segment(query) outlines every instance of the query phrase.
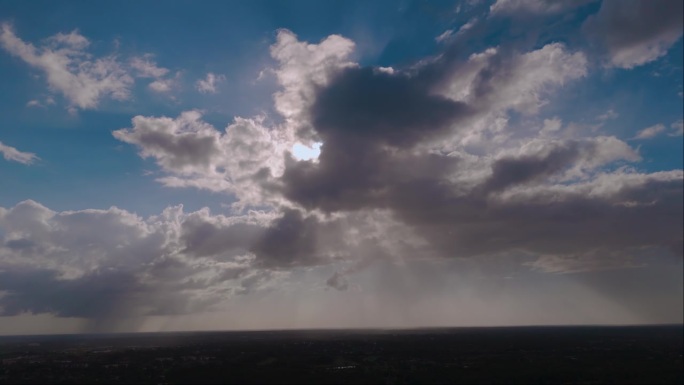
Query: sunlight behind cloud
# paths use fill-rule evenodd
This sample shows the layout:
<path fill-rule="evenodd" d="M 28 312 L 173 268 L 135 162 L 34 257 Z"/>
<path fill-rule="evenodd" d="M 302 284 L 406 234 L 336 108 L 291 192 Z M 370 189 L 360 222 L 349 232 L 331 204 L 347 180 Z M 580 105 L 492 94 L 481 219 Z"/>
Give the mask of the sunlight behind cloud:
<path fill-rule="evenodd" d="M 317 142 L 311 145 L 310 147 L 300 143 L 296 143 L 292 148 L 292 153 L 294 157 L 298 160 L 306 160 L 304 161 L 313 160 L 317 160 L 320 154 L 320 148 L 323 143 Z"/>

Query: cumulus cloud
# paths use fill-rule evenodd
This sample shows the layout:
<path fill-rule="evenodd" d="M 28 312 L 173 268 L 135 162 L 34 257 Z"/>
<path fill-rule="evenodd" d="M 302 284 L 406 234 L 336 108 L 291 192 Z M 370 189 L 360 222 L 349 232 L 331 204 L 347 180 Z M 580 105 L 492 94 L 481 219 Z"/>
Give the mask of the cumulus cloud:
<path fill-rule="evenodd" d="M 307 110 L 315 100 L 316 88 L 326 85 L 333 76 L 343 69 L 356 66 L 349 58 L 355 46 L 354 42 L 339 35 L 331 35 L 316 44 L 299 41 L 294 33 L 285 29 L 280 29 L 277 35 L 276 41 L 270 48 L 271 56 L 280 64 L 273 70 L 282 89 L 274 94 L 275 109 L 288 121 L 288 129 L 299 131 L 302 135 L 310 134 L 310 125 L 307 118 Z"/>
<path fill-rule="evenodd" d="M 43 72 L 45 76 L 50 89 L 63 95 L 74 108 L 87 109 L 96 108 L 102 99 L 108 97 L 117 100 L 127 100 L 130 96 L 130 89 L 134 81 L 114 54 L 96 59 L 85 51 L 90 43 L 88 39 L 81 35 L 77 31 L 73 31 L 68 34 L 59 33 L 47 39 L 45 44 L 37 47 L 20 39 L 9 24 L 5 23 L 1 25 L 0 46 L 14 56 L 18 57 L 30 66 Z"/>
<path fill-rule="evenodd" d="M 651 62 L 665 55 L 670 47 L 682 37 L 684 7 L 681 1 L 655 0 L 651 1 L 628 0 L 626 1 L 603 1 L 598 13 L 589 17 L 583 27 L 585 32 L 605 49 L 607 56 L 607 66 L 629 69 Z"/>
<path fill-rule="evenodd" d="M 153 158 L 169 175 L 158 180 L 171 187 L 193 187 L 215 191 L 234 193 L 244 203 L 263 203 L 264 195 L 268 192 L 259 186 L 283 171 L 283 153 L 293 145 L 280 137 L 278 133 L 263 126 L 260 119 L 248 119 L 238 118 L 222 132 L 202 120 L 200 111 L 186 111 L 177 118 L 135 116 L 132 121 L 133 127 L 114 131 L 113 136 L 122 141 L 136 145 L 140 150 L 140 156 Z"/>
<path fill-rule="evenodd" d="M 681 248 L 680 221 L 681 171 L 656 176 L 623 171 L 609 172 L 605 168 L 640 161 L 639 154 L 619 138 L 603 136 L 573 139 L 529 137 L 519 138 L 485 156 L 469 154 L 457 148 L 433 147 L 432 143 L 473 131 L 479 123 L 493 116 L 505 119 L 510 110 L 533 116 L 543 107 L 555 88 L 586 75 L 587 60 L 581 52 L 570 52 L 561 44 L 554 43 L 533 51 L 521 53 L 496 47 L 472 56 L 465 62 L 445 65 L 440 57 L 408 74 L 400 72 L 389 73 L 353 66 L 341 70 L 317 91 L 306 116 L 323 144 L 317 163 L 287 160 L 279 189 L 285 197 L 307 209 L 335 213 L 346 213 L 364 210 L 386 210 L 428 242 L 418 254 L 448 257 L 464 257 L 516 252 L 571 258 L 600 251 L 638 252 L 639 248 L 665 245 L 675 252 Z M 623 189 L 599 195 L 579 188 L 601 182 L 612 177 Z M 593 236 L 599 228 L 624 219 L 620 228 L 602 238 Z M 652 233 L 638 235 L 644 219 L 656 228 Z M 548 121 L 548 134 L 560 129 L 561 123 Z M 655 196 L 645 193 L 657 185 L 663 194 Z M 640 184 L 619 184 L 623 180 L 639 180 Z M 506 136 L 504 124 L 499 130 Z"/>
<path fill-rule="evenodd" d="M 282 29 L 270 51 L 280 66 L 273 70 L 282 88 L 274 97 L 277 111 L 285 118 L 285 124 L 265 127 L 263 120 L 238 118 L 222 132 L 202 120 L 199 111 L 187 111 L 176 118 L 136 116 L 131 127 L 113 132 L 117 139 L 138 146 L 141 156 L 153 158 L 167 175 L 159 179 L 168 186 L 201 188 L 234 194 L 243 208 L 251 205 L 265 208 L 264 221 L 226 225 L 233 220 L 203 215 L 185 221 L 180 238 L 186 248 L 181 252 L 196 259 L 212 256 L 221 263 L 250 254 L 250 266 L 265 271 L 285 271 L 299 267 L 343 263 L 366 267 L 371 261 L 393 255 L 473 258 L 515 253 L 545 258 L 528 268 L 558 272 L 561 260 L 568 259 L 568 270 L 581 269 L 630 266 L 629 257 L 656 247 L 677 254 L 682 248 L 682 170 L 646 174 L 627 167 L 641 160 L 637 150 L 613 136 L 564 136 L 560 118 L 545 119 L 541 128 L 511 133 L 507 121 L 513 112 L 532 119 L 544 108 L 558 88 L 587 74 L 587 58 L 580 52 L 574 52 L 557 42 L 527 52 L 505 47 L 492 47 L 461 60 L 446 54 L 405 70 L 365 68 L 349 60 L 354 43 L 336 34 L 315 44 L 298 41 L 294 34 Z M 317 161 L 297 160 L 289 154 L 296 137 L 322 142 Z M 467 150 L 468 137 L 493 132 L 493 144 L 474 153 Z M 357 270 L 350 268 L 330 277 L 326 285 L 342 290 L 348 286 L 346 275 Z M 617 257 L 603 261 L 602 256 L 625 255 L 622 265 Z M 241 268 L 225 273 L 238 275 Z"/>
<path fill-rule="evenodd" d="M 169 314 L 182 313 L 208 307 L 217 300 L 216 285 L 228 291 L 238 290 L 241 274 L 249 268 L 249 258 L 220 259 L 208 257 L 188 257 L 198 254 L 197 245 L 187 242 L 184 231 L 190 221 L 197 221 L 197 216 L 213 221 L 207 210 L 185 215 L 181 207 L 170 207 L 160 215 L 144 219 L 120 209 L 55 212 L 33 201 L 24 201 L 9 209 L 0 209 L 0 227 L 4 238 L 0 247 L 0 289 L 6 293 L 0 299 L 0 308 L 4 316 L 28 312 L 39 313 L 46 312 L 64 316 L 99 318 L 126 316 L 132 314 Z M 232 222 L 223 224 L 225 228 L 251 222 L 251 218 L 232 218 Z"/>
<path fill-rule="evenodd" d="M 29 165 L 40 159 L 35 153 L 24 152 L 20 151 L 13 147 L 4 144 L 0 141 L 0 152 L 5 160 L 18 162 L 27 165 Z"/>
<path fill-rule="evenodd" d="M 296 266 L 310 266 L 328 262 L 343 250 L 342 237 L 352 244 L 358 243 L 359 238 L 340 231 L 337 219 L 323 219 L 291 209 L 280 215 L 271 212 L 251 211 L 242 215 L 225 216 L 211 214 L 207 208 L 186 214 L 182 206 L 168 207 L 161 214 L 143 218 L 133 213 L 113 207 L 105 210 L 54 211 L 34 201 L 27 200 L 7 209 L 0 207 L 0 305 L 0 315 L 8 316 L 26 313 L 49 313 L 66 317 L 82 317 L 100 321 L 150 315 L 181 314 L 218 309 L 227 298 L 268 287 L 269 282 Z"/>
<path fill-rule="evenodd" d="M 217 84 L 225 80 L 225 76 L 220 74 L 218 75 L 208 72 L 205 79 L 199 79 L 195 84 L 197 90 L 201 93 L 217 93 Z"/>

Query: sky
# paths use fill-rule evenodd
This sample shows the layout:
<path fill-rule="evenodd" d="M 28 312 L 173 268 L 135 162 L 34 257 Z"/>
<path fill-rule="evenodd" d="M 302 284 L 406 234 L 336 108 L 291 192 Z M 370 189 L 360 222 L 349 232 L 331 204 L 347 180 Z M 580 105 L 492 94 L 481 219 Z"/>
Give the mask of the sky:
<path fill-rule="evenodd" d="M 319 328 L 399 328 L 465 326 L 568 325 L 683 323 L 683 277 L 683 2 L 675 0 L 317 1 L 232 1 L 24 2 L 0 1 L 0 334 Z"/>

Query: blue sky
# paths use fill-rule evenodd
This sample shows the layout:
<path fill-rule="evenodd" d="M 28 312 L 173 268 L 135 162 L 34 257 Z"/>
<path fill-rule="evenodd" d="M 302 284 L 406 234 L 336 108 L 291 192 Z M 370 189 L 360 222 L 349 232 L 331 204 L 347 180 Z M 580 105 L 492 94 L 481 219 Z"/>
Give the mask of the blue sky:
<path fill-rule="evenodd" d="M 141 288 L 130 310 L 135 317 L 186 316 L 193 308 L 215 311 L 217 292 L 232 293 L 239 303 L 288 287 L 297 292 L 327 288 L 310 299 L 315 305 L 330 295 L 388 295 L 390 285 L 377 285 L 378 264 L 403 265 L 410 254 L 450 263 L 478 287 L 473 271 L 488 271 L 491 277 L 528 276 L 544 288 L 560 274 L 603 271 L 643 272 L 648 281 L 672 264 L 681 269 L 681 204 L 683 156 L 682 125 L 683 54 L 681 5 L 676 1 L 569 1 L 270 1 L 0 2 L 0 116 L 0 179 L 0 273 L 26 276 L 57 287 L 66 280 L 78 286 L 107 269 L 131 278 Z M 38 301 L 40 294 L 12 284 L 0 285 L 0 307 L 7 317 L 109 317 L 110 309 L 85 313 Z M 206 283 L 197 291 L 175 287 L 178 306 L 162 305 L 156 293 L 173 273 L 138 272 L 173 260 L 179 265 L 176 279 Z M 675 292 L 662 301 L 665 308 L 682 297 L 681 280 L 670 277 Z M 320 159 L 304 159 L 292 148 L 320 146 Z M 594 214 L 601 240 L 578 228 Z M 663 322 L 681 322 L 681 313 L 659 310 Z M 131 261 L 117 263 L 115 249 L 130 247 Z M 94 230 L 92 238 L 76 236 L 78 220 Z M 496 261 L 463 268 L 452 255 L 476 261 Z M 310 284 L 293 284 L 299 274 L 314 274 Z M 558 293 L 579 293 L 575 286 L 558 283 Z M 445 314 L 412 322 L 450 322 Z M 512 323 L 535 322 L 514 312 L 509 314 Z M 656 226 L 652 233 L 637 236 L 639 226 Z M 532 284 L 514 294 L 527 301 Z M 406 274 L 393 267 L 390 280 Z M 462 301 L 481 307 L 485 304 L 469 298 Z M 504 230 L 502 224 L 519 228 L 521 232 Z M 625 322 L 643 322 L 625 315 Z"/>

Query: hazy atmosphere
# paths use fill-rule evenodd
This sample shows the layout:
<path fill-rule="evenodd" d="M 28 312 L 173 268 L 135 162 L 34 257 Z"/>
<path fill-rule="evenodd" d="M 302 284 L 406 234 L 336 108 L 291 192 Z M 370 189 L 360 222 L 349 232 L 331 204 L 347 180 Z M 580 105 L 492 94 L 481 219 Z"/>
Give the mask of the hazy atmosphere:
<path fill-rule="evenodd" d="M 432 1 L 199 1 L 72 2 L 0 1 L 0 334 L 200 330 L 683 323 L 683 231 L 683 1 L 502 0 Z"/>

